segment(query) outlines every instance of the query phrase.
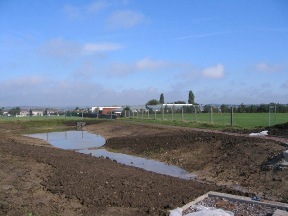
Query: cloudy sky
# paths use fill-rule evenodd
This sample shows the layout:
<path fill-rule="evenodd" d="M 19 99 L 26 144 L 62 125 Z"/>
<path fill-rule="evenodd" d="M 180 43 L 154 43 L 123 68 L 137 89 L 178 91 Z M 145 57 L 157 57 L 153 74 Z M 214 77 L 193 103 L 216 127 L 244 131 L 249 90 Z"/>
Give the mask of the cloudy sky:
<path fill-rule="evenodd" d="M 219 104 L 288 103 L 288 0 L 282 0 L 163 0 L 76 0 L 0 0 L 0 107 L 29 105 L 38 106 L 56 106 L 137 105 L 144 104 L 151 99 L 159 99 L 162 92 L 167 103 L 182 100 L 187 102 L 190 89 L 194 92 L 196 102 L 203 104 L 215 103 Z"/>

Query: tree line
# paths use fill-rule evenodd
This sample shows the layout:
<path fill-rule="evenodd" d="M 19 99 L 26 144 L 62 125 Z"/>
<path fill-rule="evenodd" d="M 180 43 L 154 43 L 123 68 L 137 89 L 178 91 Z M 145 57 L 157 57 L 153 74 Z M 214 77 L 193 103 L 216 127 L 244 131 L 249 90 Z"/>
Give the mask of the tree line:
<path fill-rule="evenodd" d="M 287 113 L 288 111 L 288 105 L 286 104 L 273 103 L 267 104 L 261 104 L 257 105 L 253 104 L 249 105 L 246 105 L 242 103 L 239 105 L 227 105 L 223 104 L 219 107 L 217 107 L 210 105 L 205 105 L 203 108 L 203 112 L 211 112 L 211 106 L 214 112 L 219 112 L 226 113 L 231 112 L 231 107 L 233 107 L 233 112 L 238 113 L 266 113 L 271 112 L 271 113 L 275 112 L 280 113 Z"/>
<path fill-rule="evenodd" d="M 229 105 L 223 104 L 219 106 L 207 105 L 203 106 L 205 107 L 200 107 L 198 103 L 195 102 L 195 96 L 191 89 L 188 94 L 188 104 L 192 104 L 196 106 L 194 107 L 183 107 L 184 111 L 188 112 L 193 111 L 196 107 L 197 111 L 198 112 L 202 112 L 201 111 L 206 113 L 211 112 L 211 108 L 212 108 L 214 112 L 219 112 L 226 113 L 231 112 L 231 107 L 233 107 L 233 112 L 238 113 L 264 113 L 273 112 L 282 113 L 288 113 L 288 105 L 286 104 L 272 103 L 266 104 L 262 104 L 254 105 L 256 104 L 246 105 L 242 103 L 239 105 Z M 152 105 L 158 105 L 165 104 L 164 95 L 165 94 L 161 93 L 159 100 L 155 99 L 150 100 L 145 104 L 147 108 Z M 186 102 L 184 101 L 173 101 L 175 102 L 171 102 L 171 104 L 186 104 Z"/>
<path fill-rule="evenodd" d="M 146 107 L 150 105 L 158 105 L 165 104 L 164 95 L 165 94 L 161 93 L 160 96 L 159 100 L 155 99 L 152 99 L 148 101 L 145 105 L 146 105 Z M 188 94 L 188 104 L 192 104 L 197 105 L 199 104 L 195 103 L 195 97 L 194 93 L 190 90 Z M 175 102 L 170 102 L 168 103 L 175 104 L 186 104 L 186 102 L 184 101 L 173 101 Z"/>

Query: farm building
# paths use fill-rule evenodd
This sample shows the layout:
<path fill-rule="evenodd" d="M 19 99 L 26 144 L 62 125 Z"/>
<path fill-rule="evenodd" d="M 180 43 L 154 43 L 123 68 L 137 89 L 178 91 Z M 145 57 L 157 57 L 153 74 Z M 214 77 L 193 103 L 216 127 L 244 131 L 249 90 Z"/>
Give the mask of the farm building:
<path fill-rule="evenodd" d="M 97 113 L 98 112 L 100 114 L 104 115 L 108 115 L 112 113 L 115 113 L 115 111 L 121 109 L 121 107 L 117 106 L 107 106 L 103 107 L 92 107 L 92 109 L 91 109 L 93 113 Z"/>

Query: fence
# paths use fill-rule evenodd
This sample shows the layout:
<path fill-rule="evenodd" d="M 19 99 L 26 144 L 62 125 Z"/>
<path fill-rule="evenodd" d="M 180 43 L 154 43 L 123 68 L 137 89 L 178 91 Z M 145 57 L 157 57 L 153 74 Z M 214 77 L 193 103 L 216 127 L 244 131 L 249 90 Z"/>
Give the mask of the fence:
<path fill-rule="evenodd" d="M 124 111 L 122 115 L 125 118 L 141 119 L 145 119 L 163 121 L 176 121 L 189 122 L 211 124 L 209 125 L 228 126 L 246 128 L 265 127 L 288 122 L 288 105 L 284 105 L 285 109 L 279 110 L 277 104 L 272 106 L 268 106 L 268 109 L 262 111 L 258 110 L 258 112 L 240 112 L 239 107 L 229 107 L 229 109 L 224 112 L 221 111 L 220 107 L 215 107 L 211 106 L 207 107 L 195 106 L 170 107 L 164 106 L 155 108 L 155 107 L 147 109 L 137 109 L 139 110 L 132 109 Z"/>

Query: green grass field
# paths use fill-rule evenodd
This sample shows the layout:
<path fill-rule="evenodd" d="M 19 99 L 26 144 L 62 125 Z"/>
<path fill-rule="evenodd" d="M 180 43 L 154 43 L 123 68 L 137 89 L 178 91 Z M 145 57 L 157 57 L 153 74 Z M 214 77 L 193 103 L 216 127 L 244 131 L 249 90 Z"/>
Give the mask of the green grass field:
<path fill-rule="evenodd" d="M 206 125 L 218 127 L 231 127 L 231 113 L 214 113 L 211 118 L 210 113 L 199 113 L 195 114 L 181 113 L 168 114 L 156 113 L 148 114 L 138 114 L 130 115 L 130 118 L 135 119 L 142 119 L 142 120 L 146 119 L 155 120 L 158 122 L 177 121 L 186 122 L 194 122 Z M 288 113 L 271 113 L 269 119 L 269 113 L 233 113 L 233 126 L 241 128 L 261 128 L 269 126 L 270 121 L 270 126 L 283 123 L 288 122 Z"/>
<path fill-rule="evenodd" d="M 184 126 L 188 127 L 209 128 L 224 128 L 231 127 L 231 117 L 230 113 L 214 113 L 211 119 L 210 113 L 199 113 L 195 114 L 187 113 L 174 113 L 173 115 L 170 113 L 166 114 L 158 113 L 147 114 L 135 113 L 131 114 L 125 118 L 123 117 L 118 120 L 129 120 L 141 122 L 162 124 L 171 125 Z M 233 113 L 233 127 L 238 128 L 248 129 L 257 128 L 263 128 L 269 126 L 269 120 L 270 118 L 270 126 L 283 123 L 288 122 L 288 113 L 271 113 L 269 118 L 269 113 Z M 51 116 L 15 117 L 5 117 L 1 116 L 0 119 L 1 122 L 6 122 L 13 121 L 19 124 L 24 125 L 28 127 L 34 127 L 62 125 L 68 121 L 95 121 L 95 118 L 89 118 L 61 116 Z"/>

